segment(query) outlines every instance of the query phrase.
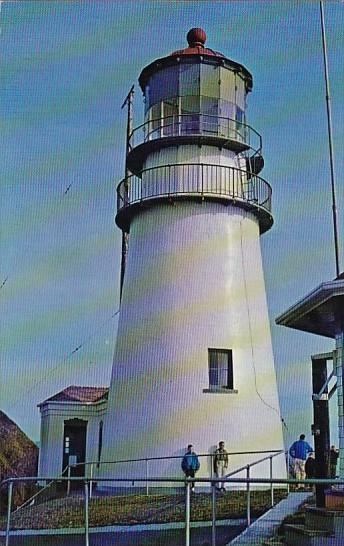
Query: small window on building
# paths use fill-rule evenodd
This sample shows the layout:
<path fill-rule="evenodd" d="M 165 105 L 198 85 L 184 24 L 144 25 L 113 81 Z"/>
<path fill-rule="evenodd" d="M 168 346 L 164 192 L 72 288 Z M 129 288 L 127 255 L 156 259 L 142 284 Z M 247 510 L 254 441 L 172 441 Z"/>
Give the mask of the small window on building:
<path fill-rule="evenodd" d="M 232 350 L 216 349 L 208 349 L 209 382 L 209 390 L 213 391 L 222 390 L 234 390 L 233 381 L 233 363 Z"/>

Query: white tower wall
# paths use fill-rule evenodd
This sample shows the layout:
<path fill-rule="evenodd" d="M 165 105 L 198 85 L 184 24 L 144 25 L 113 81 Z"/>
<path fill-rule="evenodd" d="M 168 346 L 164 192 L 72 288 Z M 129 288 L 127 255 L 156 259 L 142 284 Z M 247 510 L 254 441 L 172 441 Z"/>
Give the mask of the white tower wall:
<path fill-rule="evenodd" d="M 252 214 L 236 207 L 213 203 L 177 203 L 162 204 L 141 213 L 132 222 L 130 236 L 130 250 L 125 279 L 107 414 L 104 426 L 104 435 L 110 442 L 104 445 L 103 460 L 129 459 L 183 454 L 188 443 L 193 443 L 198 453 L 212 453 L 217 442 L 223 439 L 230 451 L 283 450 L 283 443 L 261 258 L 258 222 Z M 208 393 L 208 348 L 233 349 L 234 392 Z M 179 475 L 180 461 L 159 462 L 155 475 Z M 284 477 L 285 467 L 283 457 L 277 457 L 274 474 Z M 232 460 L 237 468 L 260 457 L 256 455 Z M 198 475 L 208 477 L 211 469 L 204 460 Z M 142 475 L 143 463 L 130 467 L 134 474 Z M 124 464 L 117 472 L 127 477 L 130 468 Z M 262 476 L 262 468 L 257 467 L 257 474 Z"/>

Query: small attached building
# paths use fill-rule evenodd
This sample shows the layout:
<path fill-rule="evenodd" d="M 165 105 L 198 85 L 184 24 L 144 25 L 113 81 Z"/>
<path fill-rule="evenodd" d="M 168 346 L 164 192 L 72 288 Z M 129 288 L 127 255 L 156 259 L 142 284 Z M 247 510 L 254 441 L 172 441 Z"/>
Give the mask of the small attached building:
<path fill-rule="evenodd" d="M 107 408 L 108 387 L 70 386 L 38 404 L 41 414 L 41 425 L 39 467 L 39 477 L 51 477 L 61 475 L 68 464 L 70 456 L 74 456 L 74 461 L 81 463 L 88 461 L 100 461 L 102 447 L 103 425 L 104 416 Z M 74 469 L 73 475 L 84 475 L 84 467 L 82 464 Z"/>

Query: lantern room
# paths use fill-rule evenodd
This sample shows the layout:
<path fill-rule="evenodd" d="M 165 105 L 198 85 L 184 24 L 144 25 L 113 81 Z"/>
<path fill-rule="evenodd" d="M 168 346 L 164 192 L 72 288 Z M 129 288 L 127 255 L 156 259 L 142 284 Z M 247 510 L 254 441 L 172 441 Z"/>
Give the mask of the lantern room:
<path fill-rule="evenodd" d="M 187 36 L 189 47 L 178 50 L 163 58 L 157 59 L 143 69 L 139 78 L 139 82 L 144 95 L 145 109 L 144 124 L 139 128 L 145 143 L 166 137 L 204 137 L 209 144 L 209 138 L 214 138 L 212 144 L 238 151 L 251 150 L 251 156 L 255 156 L 256 167 L 252 170 L 257 173 L 264 167 L 261 155 L 261 136 L 247 125 L 245 112 L 247 94 L 252 88 L 252 77 L 246 68 L 204 45 L 206 35 L 202 29 L 191 29 Z M 129 156 L 129 166 L 134 173 L 141 171 L 145 154 L 140 149 Z M 136 147 L 138 134 L 136 130 L 131 142 L 132 148 Z M 150 152 L 152 148 L 148 145 L 146 152 Z M 260 159 L 258 167 L 257 158 L 258 154 Z"/>

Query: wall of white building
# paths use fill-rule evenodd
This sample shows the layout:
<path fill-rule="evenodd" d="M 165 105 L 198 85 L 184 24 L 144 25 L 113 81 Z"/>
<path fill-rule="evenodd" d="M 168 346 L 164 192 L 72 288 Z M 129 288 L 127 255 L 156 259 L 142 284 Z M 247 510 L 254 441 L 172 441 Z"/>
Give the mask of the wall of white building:
<path fill-rule="evenodd" d="M 48 477 L 59 476 L 62 472 L 63 456 L 64 422 L 73 419 L 80 419 L 87 421 L 86 448 L 85 461 L 97 461 L 98 456 L 99 434 L 99 427 L 100 421 L 104 420 L 106 408 L 106 401 L 102 401 L 94 404 L 84 404 L 75 402 L 60 402 L 52 401 L 44 404 L 40 407 L 41 415 L 41 429 L 39 463 L 38 477 Z"/>

